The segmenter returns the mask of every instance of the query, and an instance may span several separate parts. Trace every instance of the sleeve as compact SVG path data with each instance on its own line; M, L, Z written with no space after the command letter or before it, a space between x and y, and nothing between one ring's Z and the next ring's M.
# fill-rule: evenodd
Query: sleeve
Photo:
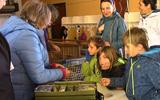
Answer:
M121 87L125 88L127 81L126 79L128 79L127 76L128 78L128 74L130 67L130 59L128 59L127 63L123 66L125 70L124 69L124 73L122 77L119 77L111 78L111 84L110 82L109 86L114 87Z
M37 34L34 33L30 31L25 31L27 30L23 31L22 32L23 36L19 36L19 37L15 43L16 47L16 52L22 63L25 70L27 74L33 82L38 84L45 83L50 81L54 81L62 79L63 75L63 72L59 69L49 69L45 68L45 61L43 61L45 55L43 50L46 50L47 49L43 49L42 45ZM47 55L46 57L48 57Z
M125 76L121 77L115 78L111 78L111 84L110 82L109 86L114 87L121 87L125 88Z
M113 42L113 45L118 48L121 48L123 46L122 42L122 38L125 31L126 32L127 29L126 24L123 18L119 17L121 18L118 18L118 22L117 31L117 37L118 41L117 42Z
M81 72L83 76L88 76L90 73L89 69L90 71L89 65L90 67L90 65L88 61L84 61L82 64L82 67Z
M100 33L99 34L98 29L103 23L104 25L104 21L103 18L101 18L97 26L96 36L99 37L101 37L102 33Z
M147 74L149 78L150 79L152 84L153 84L156 89L160 89L160 77L156 77L159 76L160 76L160 63L158 62L155 62L151 63L147 63L146 67L147 65L149 69L147 70ZM151 62L151 61L150 60L150 62Z
M99 75L95 74L91 76L86 76L84 80L86 81L93 82L99 82L101 78L101 77L100 73Z
M94 69L90 67L92 67L97 63L94 63L93 59L91 62L93 64L91 64L88 62L83 62L82 65L82 73L85 78L84 79L85 81L94 82L99 82L101 77L101 73L98 71L97 70L94 74L93 70ZM92 66L92 65L93 65L93 66Z

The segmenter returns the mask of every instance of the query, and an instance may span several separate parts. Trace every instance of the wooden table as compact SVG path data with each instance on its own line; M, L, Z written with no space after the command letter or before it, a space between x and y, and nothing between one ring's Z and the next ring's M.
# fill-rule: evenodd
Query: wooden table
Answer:
M97 91L103 94L104 96L104 100L128 100L128 99L125 94L125 91L123 90L110 90L103 86L101 86L98 82L97 84Z

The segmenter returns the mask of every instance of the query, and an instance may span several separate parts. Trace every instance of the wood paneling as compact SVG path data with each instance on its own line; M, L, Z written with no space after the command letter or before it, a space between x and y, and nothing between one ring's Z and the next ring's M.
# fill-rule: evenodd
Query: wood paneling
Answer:
M72 0L67 0L66 6L67 10L67 16L78 16L89 15L93 15L100 14L100 9L98 8L100 8L99 4L99 0L76 0L70 1Z
M81 15L79 16L88 15L94 15L99 14L101 13L99 8L100 0L41 0L47 3L51 4L66 3L66 10L67 16L77 16ZM138 6L138 4L139 0L128 0L129 2L129 11L134 12L135 12L139 11ZM127 0L114 0L116 1L116 5L120 5L118 4L121 3L123 7L117 7L117 10L120 10L120 14L121 13L121 9L124 10L125 10L125 1ZM22 0L22 4L23 4L28 0ZM122 13L123 15L123 12Z

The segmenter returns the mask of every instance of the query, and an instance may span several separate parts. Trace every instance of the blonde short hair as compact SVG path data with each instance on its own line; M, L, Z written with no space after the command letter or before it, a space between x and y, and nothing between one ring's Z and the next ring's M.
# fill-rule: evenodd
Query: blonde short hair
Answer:
M28 0L24 5L22 8L20 15L22 18L33 24L37 27L41 29L42 28L45 26L45 27L49 24L50 24L51 19L50 21L51 12L46 4L45 5L42 1L36 0Z
M136 46L139 44L141 44L145 50L148 50L148 42L147 31L145 29L136 27L134 27L124 33L123 40L124 45L127 45L125 44L130 43Z

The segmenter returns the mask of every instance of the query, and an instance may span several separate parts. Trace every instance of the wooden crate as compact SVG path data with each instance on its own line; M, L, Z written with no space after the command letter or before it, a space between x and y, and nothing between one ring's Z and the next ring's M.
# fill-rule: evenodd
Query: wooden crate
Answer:
M96 87L95 83L90 83L82 81L64 81L60 82L50 83L45 85L41 85L37 86L37 88L35 90L35 100L96 100Z

